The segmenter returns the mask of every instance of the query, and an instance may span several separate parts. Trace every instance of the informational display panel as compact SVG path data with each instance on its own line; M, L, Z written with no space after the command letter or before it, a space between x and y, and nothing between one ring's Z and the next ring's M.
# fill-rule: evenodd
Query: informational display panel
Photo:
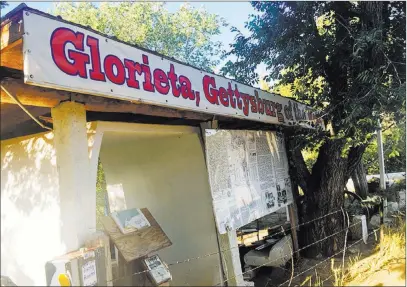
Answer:
M205 135L206 155L214 210L218 231L223 234L230 230L234 230L292 203L293 198L288 169L288 162L284 142L284 138L275 132L219 130L207 129Z
M23 14L24 26L23 46L25 83L33 85L124 100L180 109L282 125L300 125L310 128L323 125L321 118L317 116L311 108L292 99L284 97L242 84L230 79L206 72L155 53L116 41L84 28L53 18L27 11Z

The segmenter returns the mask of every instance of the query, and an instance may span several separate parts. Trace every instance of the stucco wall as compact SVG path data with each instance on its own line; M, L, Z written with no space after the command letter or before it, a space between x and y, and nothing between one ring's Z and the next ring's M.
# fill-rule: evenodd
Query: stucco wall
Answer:
M203 153L199 139L196 134L189 134L178 136L168 136L164 138L158 135L131 141L121 141L118 135L104 133L100 155L108 185L122 185L124 192L127 208L138 207L147 207L173 243L173 245L157 253L168 263L218 251L209 185ZM220 279L218 254L202 259L170 267L173 277L172 285L194 285L207 286L219 283Z
M10 277L18 286L25 285L46 285L44 266L46 262L55 256L64 253L64 247L61 243L60 236L60 218L58 174L56 166L56 158L53 146L53 133L48 133L22 138L17 138L1 142L1 274Z

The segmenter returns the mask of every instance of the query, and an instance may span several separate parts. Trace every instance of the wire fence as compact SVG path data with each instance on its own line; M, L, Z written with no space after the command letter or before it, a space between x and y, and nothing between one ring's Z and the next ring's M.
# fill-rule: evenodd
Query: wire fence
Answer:
M201 259L229 251L240 248L237 246L226 249L223 249L219 251L209 253L204 255L193 257L186 259L169 263L168 266L176 265L182 263L186 263L194 260ZM343 211L339 209L337 210L329 213L319 217L313 219L308 221L289 228L273 234L273 236L284 234L293 229L297 229L302 226L306 225L318 220L325 218L329 216Z
M342 250L336 253L320 262L317 263L311 267L292 277L292 279L296 278L306 273L315 269L316 269L316 267L324 263L338 255L345 252L348 249L354 246L363 240L364 239L360 239L356 241ZM288 280L284 281L286 282L281 283L278 287L283 286L290 281ZM369 233L368 235L370 235L374 233L380 229L381 228L378 228ZM333 275L329 276L332 277Z
M214 286L221 286L233 279L237 278L262 267L269 265L282 259L287 259L289 256L293 261L293 256L306 249L310 247L320 243L341 233L345 231L345 238L349 230L351 228L361 224L361 221L358 221L352 224L349 223L349 216L342 208L337 210L303 223L297 225L284 230L283 227L281 232L274 233L273 235L286 234L286 232L325 218L332 215L340 212L344 214L345 222L347 217L347 227L340 230L334 233L324 237L301 248L295 251L291 250L291 254L276 258L265 263L259 266L257 266L247 271L228 277ZM209 257L235 249L240 248L237 246L230 248L217 251L198 256L176 261L166 264L167 267L191 262L191 261L203 259ZM345 240L344 249L321 262L313 266L313 268L308 269L301 273L291 277L290 279L280 285L280 286L305 273L315 268L324 262L339 254L343 253L349 248L360 242L363 238L355 242L351 245L347 247L346 244L346 237ZM107 283L114 282L124 279L150 272L150 270L144 270L137 272L107 281ZM373 232L369 233L370 236L373 233L378 230L374 230ZM285 240L291 240L290 236Z
M268 261L265 263L261 265L255 267L249 270L233 276L228 278L222 282L217 284L216 285L216 286L220 286L225 283L239 276L241 276L265 266L270 265L270 264L278 261L279 260L289 257L293 258L293 255L302 251L312 246L322 242L334 236L346 231L350 228L357 225L361 224L361 221L360 221L353 224L348 227L341 230L325 237L312 243L301 248L296 251L292 252L292 254L290 255L285 255L281 257ZM290 240L292 239L288 239L286 240Z

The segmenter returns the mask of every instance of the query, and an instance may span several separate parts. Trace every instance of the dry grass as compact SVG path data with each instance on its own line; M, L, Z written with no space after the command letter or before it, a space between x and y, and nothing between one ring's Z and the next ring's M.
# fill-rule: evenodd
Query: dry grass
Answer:
M323 286L323 282L320 276L318 274L316 269L315 271L315 275L309 276L301 283L301 286L307 286L311 287L316 286Z
M380 239L380 243L376 246L374 254L365 259L356 261L348 266L348 271L343 280L344 285L352 286L365 285L370 282L371 284L383 286L395 286L401 283L402 287L405 283L405 274L406 240L405 232L406 226L405 217L398 217L397 220L396 226L391 228L384 228L383 238ZM383 278L384 273L381 271L386 271L385 278Z
M359 255L348 258L348 262L345 274L342 274L342 266L336 267L333 260L331 262L331 276L333 283L329 286L405 286L406 274L405 270L406 244L405 231L406 227L405 216L398 218L394 227L390 228L384 228L383 236L379 244L375 247L374 254L362 260ZM316 286L320 287L324 286L324 282L315 269L315 275L310 275L302 282L301 286Z

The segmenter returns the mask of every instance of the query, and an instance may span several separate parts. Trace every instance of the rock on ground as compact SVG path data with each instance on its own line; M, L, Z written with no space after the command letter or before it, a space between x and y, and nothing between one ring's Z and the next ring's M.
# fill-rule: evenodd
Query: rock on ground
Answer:
M374 214L370 220L370 225L375 228L378 228L380 225L380 216L377 214L375 214L375 216Z
M406 206L406 191L404 190L400 191L399 192L399 210L405 210Z
M395 212L399 210L399 204L396 202L387 202L387 211L390 213Z
M361 220L363 216L364 215L357 215L352 218L352 222L351 223L352 227L350 228L351 236L352 239L355 240L361 239L363 236L362 225Z

